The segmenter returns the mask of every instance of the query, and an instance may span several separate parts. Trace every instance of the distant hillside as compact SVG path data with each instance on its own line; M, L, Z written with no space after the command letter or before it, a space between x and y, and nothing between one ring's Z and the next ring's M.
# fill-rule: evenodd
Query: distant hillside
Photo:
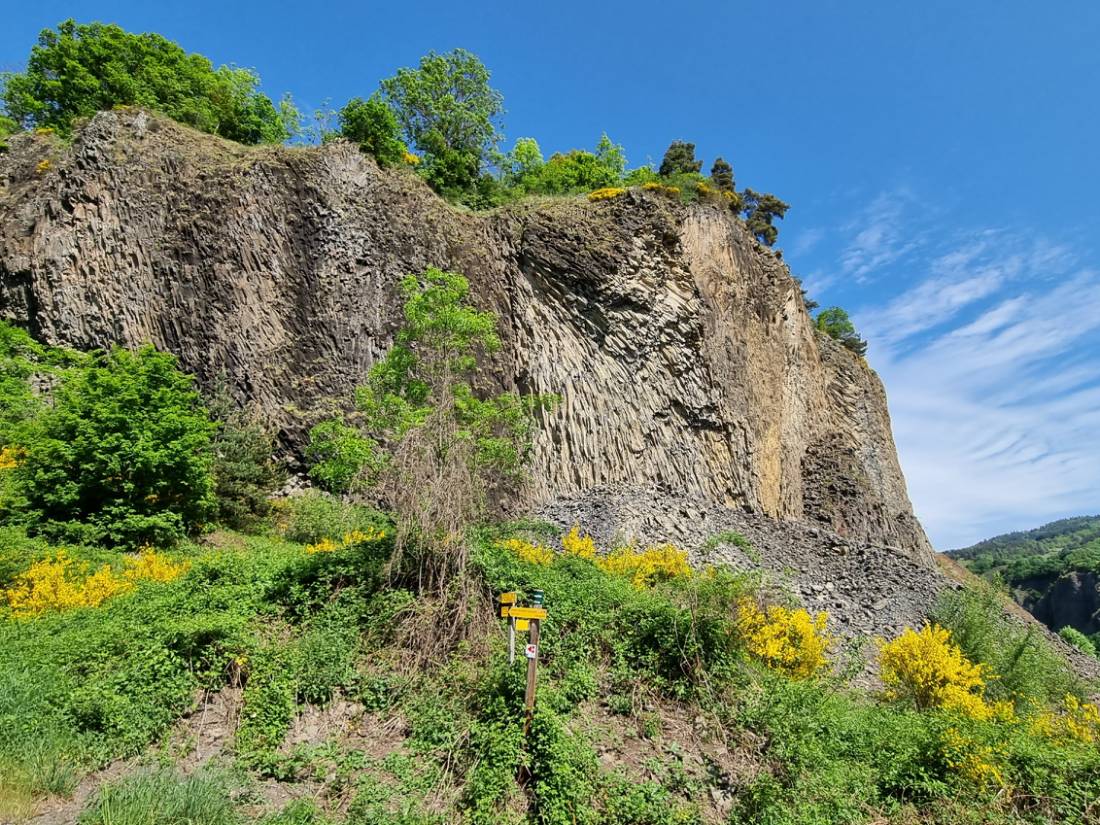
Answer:
M1100 635L1100 516L1084 516L1055 521L1034 530L1005 534L947 553L975 573L990 578L999 575L1011 589L1016 600L1055 632L1069 626L1087 635Z
M998 572L1011 584L1040 576L1058 575L1072 569L1085 570L1100 570L1100 515L1076 517L1055 521L1033 530L1009 533L988 539L965 548L948 551L947 555L961 561L972 571L979 574Z

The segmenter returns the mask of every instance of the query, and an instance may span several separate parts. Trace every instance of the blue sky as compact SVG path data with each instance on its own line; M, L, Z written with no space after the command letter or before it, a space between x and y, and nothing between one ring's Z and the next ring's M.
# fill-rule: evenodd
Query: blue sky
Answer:
M65 2L5 3L0 39L0 69L19 69L38 31L67 17L116 22L133 31L155 30L216 61L256 67L273 97L289 90L304 110L370 93L379 80L428 51L464 47L481 55L506 99L506 142L532 135L549 152L594 145L603 130L625 147L632 164L658 159L672 138L692 140L708 164L717 153L733 163L738 185L774 192L793 204L778 243L817 301L848 307L871 344L868 357L887 385L898 445L914 505L937 547L944 549L1063 516L1100 511L1100 150L1100 3L1067 0L1054 5L986 0L911 3L853 2L593 2L526 3L215 2L155 3L120 0Z

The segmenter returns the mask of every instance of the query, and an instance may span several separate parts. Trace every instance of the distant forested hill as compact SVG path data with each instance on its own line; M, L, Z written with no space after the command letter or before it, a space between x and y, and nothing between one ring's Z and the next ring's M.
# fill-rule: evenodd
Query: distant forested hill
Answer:
M985 540L966 548L949 551L948 555L962 562L974 572L982 575L998 572L1010 584L1042 577L1056 577L1071 570L1100 571L1100 515L1062 519L1029 531L1013 532Z

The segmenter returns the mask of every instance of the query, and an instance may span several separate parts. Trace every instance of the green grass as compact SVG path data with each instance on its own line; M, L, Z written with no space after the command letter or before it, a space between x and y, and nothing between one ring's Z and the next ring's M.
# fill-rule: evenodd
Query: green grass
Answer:
M654 761L606 768L599 757L618 723L590 722L593 707L652 741L664 741L668 710L687 718L710 718L746 767L733 789L731 821L791 825L873 822L1090 822L1100 790L1100 756L1095 743L1048 740L1023 723L978 722L939 712L921 712L848 685L840 676L794 683L747 660L731 623L738 599L756 593L756 578L719 571L642 590L580 558L560 557L550 566L530 565L494 545L497 538L519 532L552 543L550 528L525 523L478 534L471 573L486 599L471 606L469 636L429 670L397 669L412 629L423 630L428 605L383 582L386 543L314 554L279 538L222 534L215 546L184 547L192 569L174 583L147 585L96 608L42 616L34 621L0 620L0 817L24 818L38 796L68 794L85 771L119 758L149 752L190 706L197 689L243 680L244 708L234 742L235 772L180 774L169 768L145 769L100 790L83 814L82 823L244 822L242 790L249 776L320 782L333 797L348 800L346 815L335 815L322 803L294 803L262 820L270 825L488 823L683 825L702 821L710 790L727 781L718 774L689 773L672 744ZM971 656L1005 672L992 693L1027 692L1020 712L1079 689L1053 654L1005 624L979 595L946 602L939 612ZM523 735L524 659L509 668L500 620L488 616L487 602L501 591L516 590L523 601L538 588L550 613L542 628L539 702L528 738ZM399 725L402 734L384 754L333 739L287 749L283 740L297 713L343 696L359 701L380 725ZM952 761L948 738L959 734L977 752L986 747L1012 793L968 779ZM48 549L16 537L6 564L16 570ZM72 553L102 563L112 554L75 548ZM335 523L367 516L343 513Z
M78 825L234 825L243 821L231 798L231 781L223 774L211 770L184 777L169 768L139 772L119 782L104 786L78 820Z

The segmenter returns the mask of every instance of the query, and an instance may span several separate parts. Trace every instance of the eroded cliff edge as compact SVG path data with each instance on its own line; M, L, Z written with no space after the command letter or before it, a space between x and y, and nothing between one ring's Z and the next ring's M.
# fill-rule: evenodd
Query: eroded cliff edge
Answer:
M172 352L208 386L223 376L241 404L253 404L292 447L329 398L345 398L391 340L398 318L397 279L432 265L466 273L480 302L501 314L504 349L485 370L486 379L563 398L540 429L528 497L534 506L607 488L657 489L706 503L823 525L854 540L892 547L930 565L931 548L911 509L893 443L883 386L863 360L814 332L797 285L776 255L756 244L735 218L717 206L685 207L656 195L631 192L610 202L546 198L480 216L456 212L410 174L382 171L348 145L293 149L240 147L140 112L108 112L96 116L67 147L46 136L20 135L0 162L0 315L25 324L46 341L84 347L151 342Z

